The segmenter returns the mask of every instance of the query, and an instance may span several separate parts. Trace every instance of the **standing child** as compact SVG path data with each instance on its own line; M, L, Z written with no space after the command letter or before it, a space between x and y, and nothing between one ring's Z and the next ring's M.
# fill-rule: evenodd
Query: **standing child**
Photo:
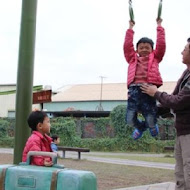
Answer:
M58 156L58 149L57 145L60 143L60 139L58 135L52 135L51 138L52 138L51 147L52 151L56 153L57 153Z
M155 98L141 92L140 86L143 84L152 84L158 87L162 85L162 79L159 70L159 64L164 56L166 47L165 42L165 33L164 29L161 25L163 19L157 19L157 39L155 51L153 47L154 44L152 40L146 37L142 38L137 42L136 46L137 50L134 50L133 41L134 32L133 29L135 23L129 20L129 29L127 30L124 45L124 53L126 60L129 64L128 69L128 78L127 82L128 90L128 97L127 114L126 119L127 123L135 128L132 135L133 139L136 140L140 138L145 130L149 127L150 133L153 137L158 135L159 130L157 124L157 111L156 102ZM137 118L138 113L143 113L142 114L146 121L142 121Z
M31 129L32 129L32 133L30 137L29 137L27 141L23 152L22 161L25 162L26 162L27 158L27 155L29 151L41 151L52 152L51 149L51 143L52 139L47 134L51 133L50 132L50 120L46 113L41 111L35 111L31 113L28 118L28 124ZM40 156L32 156L31 163L32 165L45 166L52 166L52 162L50 157Z

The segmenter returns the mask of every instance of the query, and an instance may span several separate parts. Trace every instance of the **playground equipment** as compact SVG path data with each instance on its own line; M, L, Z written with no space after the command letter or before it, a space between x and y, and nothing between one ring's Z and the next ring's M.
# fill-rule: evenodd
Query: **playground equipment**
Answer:
M129 0L129 10L130 22L131 20L134 24L135 22L134 17L134 13L132 4L132 0ZM162 0L160 0L158 8L158 12L157 19L161 19L162 7Z
M34 63L35 45L36 23L37 0L22 0L22 4L21 25L20 31L19 50L18 62L17 77L16 102L16 117L15 132L14 155L14 164L18 164L22 159L22 152L24 148L26 140L27 140L30 134L30 130L27 126L27 120L28 116L32 109L32 95L33 81Z
M130 22L131 20L134 24L135 23L134 18L134 14L132 4L132 0L129 0L129 10Z
M57 165L57 157L55 153L45 152L32 151L28 153L26 163L21 163L18 165L0 165L0 189L11 190L24 190L28 189L43 190L63 190L61 189L68 190L97 190L97 186L96 177L94 173L89 171L74 170L66 168L62 165ZM48 156L52 158L53 166L51 167L47 167L30 165L30 161L32 156Z
M158 10L158 14L157 19L161 19L162 7L162 0L160 0Z

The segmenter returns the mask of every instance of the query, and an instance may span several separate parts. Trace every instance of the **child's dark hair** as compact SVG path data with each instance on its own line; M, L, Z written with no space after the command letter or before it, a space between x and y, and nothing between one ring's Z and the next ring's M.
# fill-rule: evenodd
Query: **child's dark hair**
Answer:
M142 38L137 42L136 47L137 48L139 47L137 46L141 43L149 43L151 46L153 50L154 42L152 40L146 37L144 37Z
M42 111L35 111L33 112L32 112L29 116L27 121L29 126L32 130L32 131L36 131L37 130L36 128L38 124L39 123L43 123L45 117L48 117L46 113Z
M54 142L56 140L60 137L57 135L52 135L51 137Z

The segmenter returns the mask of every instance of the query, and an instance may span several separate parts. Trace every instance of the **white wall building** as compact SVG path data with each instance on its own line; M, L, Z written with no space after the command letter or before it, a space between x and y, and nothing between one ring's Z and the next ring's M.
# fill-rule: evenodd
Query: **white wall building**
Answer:
M8 111L11 110L15 110L15 105L16 93L12 93L14 94L10 94L0 95L0 117L8 117ZM16 84L0 84L0 92L10 91L12 90L16 90Z

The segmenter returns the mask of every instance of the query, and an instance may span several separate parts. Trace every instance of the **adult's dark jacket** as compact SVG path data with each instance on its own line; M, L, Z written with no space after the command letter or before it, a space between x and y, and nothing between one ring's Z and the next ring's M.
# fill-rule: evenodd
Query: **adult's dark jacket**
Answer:
M173 111L175 115L175 125L177 133L177 136L190 134L190 71L187 69L186 69L178 81L176 86L172 94L170 95L164 92L160 92L158 91L156 92L154 97L165 107L171 108Z

